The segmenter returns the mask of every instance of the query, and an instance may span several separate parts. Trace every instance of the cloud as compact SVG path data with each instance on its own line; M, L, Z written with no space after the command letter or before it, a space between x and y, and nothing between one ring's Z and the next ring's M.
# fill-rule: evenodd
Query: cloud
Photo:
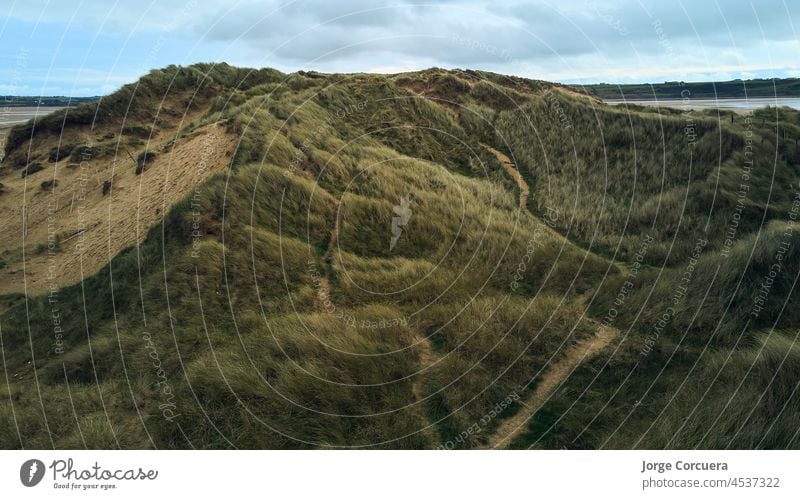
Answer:
M477 68L544 79L583 79L615 81L632 77L648 80L676 75L763 73L772 70L787 71L797 69L798 40L794 29L800 4L787 0L737 1L707 0L507 1L471 0L429 1L421 0L238 0L149 0L111 4L101 0L84 0L78 8L66 2L27 1L15 3L7 22L71 24L70 29L97 33L100 54L122 66L136 62L151 65L217 60L253 66L272 66L284 70L312 69L336 72L393 71L431 66ZM163 48L156 58L144 56L162 34L168 33L171 46ZM119 57L101 51L104 43L115 37ZM723 69L702 71L709 64ZM111 72L121 68L104 63ZM89 59L98 60L94 52Z
M692 66L707 60L750 66L758 60L764 67L769 43L796 41L792 21L797 9L781 0L765 0L754 7L748 2L720 2L704 0L666 2L627 0L600 2L514 2L458 1L426 3L345 1L296 1L282 7L278 3L250 2L209 13L193 26L196 33L216 42L233 44L249 53L259 53L285 65L329 66L338 61L343 71L396 66L398 60L433 60L444 66L505 68L506 72L520 73L520 68L564 71L587 56L595 57L605 66L623 70L646 58L669 59L670 66ZM790 50L781 50L770 53L781 65L797 55ZM364 62L368 66L347 68L355 61Z

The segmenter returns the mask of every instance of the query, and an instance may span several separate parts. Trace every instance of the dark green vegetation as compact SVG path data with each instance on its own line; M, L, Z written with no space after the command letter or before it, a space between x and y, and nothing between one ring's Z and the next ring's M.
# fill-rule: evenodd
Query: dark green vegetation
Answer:
M707 114L608 107L556 85L486 73L432 70L395 76L295 74L200 65L156 71L113 95L16 129L6 151L8 158L22 158L27 140L56 140L61 126L120 128L123 114L144 140L157 125L160 101L190 107L194 98L213 102L209 112L193 118L184 132L221 120L239 142L230 171L200 186L194 196L172 209L141 245L123 252L98 274L46 297L4 297L0 326L8 395L0 392L0 447L213 447L279 448L349 446L394 448L475 447L506 418L526 408L517 402L498 411L498 404L530 395L548 366L604 322L622 331L612 348L578 366L511 444L516 447L797 447L799 352L794 340L800 319L794 287L800 266L794 222L798 212L800 114L786 109L768 109L730 121ZM527 208L519 211L516 185L483 142L511 157L531 188ZM403 199L412 213L403 220Z
M0 107L35 107L39 106L48 107L59 107L76 106L85 103L89 103L97 101L100 97L75 97L53 96L43 96L39 97L33 96L0 96Z
M650 84L591 84L578 87L591 95L604 99L649 100L660 99L681 99L687 97L694 99L776 97L800 97L800 79L792 78L784 79L761 79L737 80L718 82L680 82L676 81Z

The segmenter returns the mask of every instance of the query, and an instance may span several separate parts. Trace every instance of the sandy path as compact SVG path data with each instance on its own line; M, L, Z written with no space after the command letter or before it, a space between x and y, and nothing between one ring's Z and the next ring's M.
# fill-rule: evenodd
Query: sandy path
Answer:
M565 381L569 376L581 363L597 354L609 345L619 334L618 329L596 323L596 334L579 342L568 349L563 357L549 366L542 376L532 395L528 399L521 401L522 409L512 417L504 421L480 449L500 449L509 445L517 434L526 428L527 424L539 409L547 400L549 395Z
M417 331L415 347L419 354L420 370L415 374L416 378L412 385L412 392L417 400L422 400L422 382L423 378L421 373L427 369L433 362L433 353L432 344L429 338ZM338 231L341 220L342 199L339 199L336 205L336 213L334 225L330 233L330 239L328 247L324 256L326 262L331 259L338 240ZM325 275L320 277L318 284L319 287L317 295L318 299L323 302L327 299L332 299L329 277Z
M433 354L431 340L426 336L417 332L416 336L417 340L416 346L419 353L420 370L415 373L416 378L412 384L412 391L417 401L422 400L422 382L424 378L423 372L433 363Z
M520 209L526 209L527 202L530 192L529 186L520 173L514 164L507 155L485 144L480 144L494 154L503 165L506 170L516 182L520 190L520 201L519 205ZM552 226L548 222L544 221L543 226L550 234L558 240L564 242L569 242L568 238L561 234ZM630 275L630 271L623 262L617 261L613 261L613 265L618 268L623 275Z
M480 144L494 154L509 174L513 178L520 190L520 198L519 205L520 209L525 209L526 207L530 191L528 184L509 157L501 152L485 144Z
M509 157L503 153L485 144L480 144L494 154L503 165L506 170L516 182L520 190L520 200L519 205L520 209L527 209L527 202L530 192L529 186ZM541 224L550 234L558 240L564 243L569 242L567 238L553 228L548 222Z
M336 245L338 241L338 232L341 221L342 199L340 198L336 204L336 209L334 225L330 233L330 239L328 247L326 253L325 258L327 259L331 257Z
M549 394L555 389L585 360L592 357L608 346L619 335L619 330L596 323L596 334L579 342L568 349L563 357L549 367L543 375L533 394L522 403L523 409L512 417L503 422L482 448L490 449L501 448L508 444L533 416L540 406L546 401ZM508 156L482 143L500 160L506 170L514 179L520 190L520 209L527 209L527 200L529 196L529 186ZM417 342L420 358L420 371L424 370L433 363L433 353L430 339L422 334L417 333ZM341 218L341 207L342 203L341 198L337 203L335 220L325 258L326 262L331 257L338 240L338 231ZM412 392L417 400L422 400L422 376L418 377L412 384ZM319 282L321 294L330 298L330 285L327 277L322 277ZM565 237L546 224L543 225L557 238L566 241Z
M338 230L341 219L341 213L342 201L340 198L336 204L336 209L334 225L330 232L330 238L328 246L324 255L323 260L328 268L326 273L321 276L319 281L320 293L317 294L321 301L323 301L331 297L331 292L328 274L332 272L333 263L332 262L333 253L338 241Z

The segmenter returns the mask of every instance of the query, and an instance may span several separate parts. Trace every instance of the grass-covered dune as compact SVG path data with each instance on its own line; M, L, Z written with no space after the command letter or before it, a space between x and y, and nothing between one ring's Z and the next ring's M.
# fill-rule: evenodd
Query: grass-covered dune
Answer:
M0 327L5 378L0 386L0 445L4 448L472 448L485 445L505 420L524 414L524 424L502 444L514 447L797 447L790 421L797 419L794 279L800 270L795 244L798 114L770 108L747 118L608 107L559 85L475 71L430 70L396 75L282 73L208 64L157 70L112 95L15 129L7 145L3 175L38 159L62 135L143 127L143 137L168 128L176 145L212 124L224 126L233 151L228 169L189 189L187 198L167 208L140 244L124 249L96 274L38 296L5 295ZM612 344L591 355L577 355L605 326L614 330ZM507 154L531 193L521 207L520 187L500 158ZM752 306L764 302L756 318Z

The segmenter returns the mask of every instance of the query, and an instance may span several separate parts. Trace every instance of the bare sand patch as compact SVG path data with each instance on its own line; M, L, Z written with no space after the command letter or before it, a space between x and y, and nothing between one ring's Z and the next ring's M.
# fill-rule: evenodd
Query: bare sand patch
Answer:
M222 124L209 124L178 140L157 155L142 174L137 175L131 157L121 154L113 158L92 159L68 166L65 162L48 165L47 169L24 178L14 174L3 178L5 193L0 196L0 246L6 265L0 271L0 294L23 292L32 295L46 294L51 288L58 288L73 284L97 272L123 249L140 243L151 227L160 222L169 208L188 195L199 184L228 167L235 145L235 136L226 133ZM41 187L43 181L57 181L50 192Z

